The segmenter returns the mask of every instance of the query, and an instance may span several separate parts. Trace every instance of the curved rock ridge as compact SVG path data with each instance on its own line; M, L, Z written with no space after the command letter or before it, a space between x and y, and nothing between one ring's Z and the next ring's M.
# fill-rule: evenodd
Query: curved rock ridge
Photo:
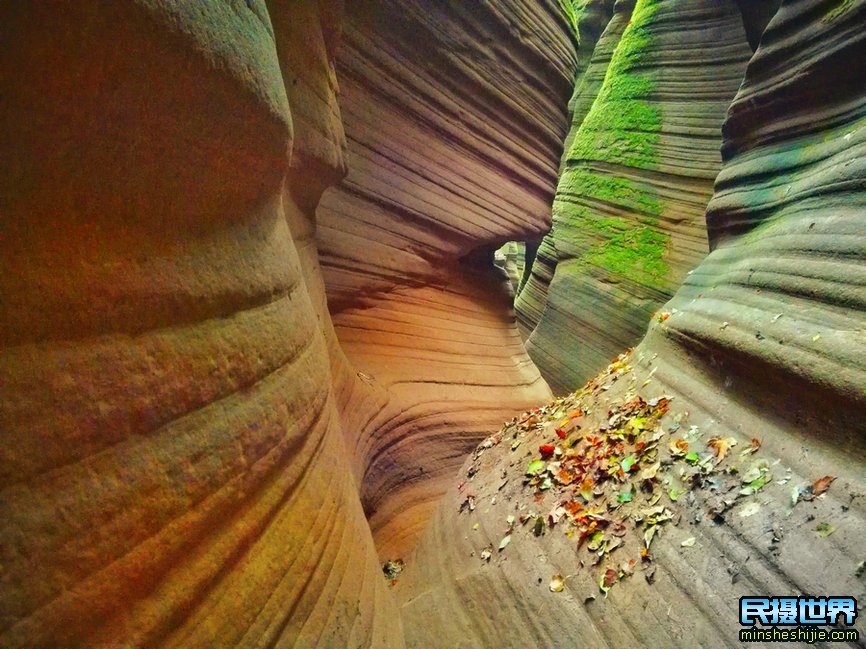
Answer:
M537 258L542 267L517 304L526 330L538 319L527 341L528 351L555 392L563 392L593 374L621 349L638 341L651 314L672 294L684 276L707 253L703 214L720 162L718 150L724 113L739 84L750 52L743 30L742 20L734 2L638 2L624 32L629 5L621 5L607 29L611 32L584 82L589 98L597 95L587 111L587 101L575 106L572 139L553 205L553 229ZM557 258L542 310L539 306L554 250ZM599 89L596 75L608 57L608 45L617 44Z
M784 1L766 28L725 121L722 166L707 213L711 251L662 310L642 342L576 395L517 420L478 448L430 526L398 586L408 647L423 647L427 628L443 628L441 643L451 647L612 646L738 647L738 597L755 594L810 595L843 592L863 598L862 540L866 527L866 425L864 338L866 323L863 238L866 232L863 61L866 2ZM622 545L611 552L618 526L605 527L604 541L590 537L576 552L579 525L555 508L574 499L590 507L603 491L584 500L552 474L550 489L536 496L525 474L545 443L566 450L587 433L604 439L624 426L619 413L640 401L666 408L659 422L626 420L632 431L658 430L658 475L671 474L675 482L629 491L607 503L647 510L660 505L662 510L624 521ZM541 537L533 535L535 515L542 516ZM605 507L599 515L618 518L620 510ZM653 472L653 466L639 458L635 469ZM680 492L676 479L694 475ZM863 635L866 624L859 616L855 626ZM560 518L551 527L548 511ZM566 427L564 441L554 428ZM509 543L497 550L510 530Z
M65 5L7 4L0 11L0 66L2 155L0 249L0 645L11 647L403 646L399 617L383 578L351 469L332 392L326 343L316 317L313 257L303 244L318 193L344 174L343 142L333 90L334 4L250 1L191 4L97 2Z
M619 1L612 8L610 3L590 2L578 18L579 32L581 36L578 52L583 56L578 62L585 62L585 67L580 68L569 106L571 124L564 144L560 172L566 163L571 146L580 126L598 94L614 51L630 19L635 1L627 2ZM557 265L556 240L556 220L553 219L550 230L541 241L532 264L529 277L515 300L515 308L519 330L524 340L528 339L540 320L546 306L548 290ZM591 52L590 59L586 60L586 52ZM604 29L599 35L599 27Z
M325 193L318 213L317 238L328 301L337 337L350 363L338 390L347 443L354 450L363 503L383 560L405 556L467 452L502 419L548 398L549 390L525 352L515 326L507 277L492 265L493 251L506 241L540 237L549 227L549 210L567 121L566 107L575 71L575 37L556 0L533 3L516 2L438 3L381 1L348 4L341 50L337 60L341 106L348 142L348 176L339 186Z

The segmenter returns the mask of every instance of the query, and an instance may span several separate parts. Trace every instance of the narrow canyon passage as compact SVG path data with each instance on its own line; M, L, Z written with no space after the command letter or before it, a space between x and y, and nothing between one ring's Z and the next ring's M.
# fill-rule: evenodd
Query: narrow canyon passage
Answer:
M1 648L448 647L737 647L772 624L741 620L741 597L834 597L860 606L843 619L796 620L802 629L843 634L818 646L866 646L866 357L866 0L354 0L219 0L192 2L84 0L0 4L0 644Z

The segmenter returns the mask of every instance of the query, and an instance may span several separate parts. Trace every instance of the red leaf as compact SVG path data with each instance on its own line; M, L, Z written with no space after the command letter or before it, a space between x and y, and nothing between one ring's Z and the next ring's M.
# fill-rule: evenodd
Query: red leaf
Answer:
M815 481L812 486L813 491L815 496L819 496L828 490L831 484L836 478L832 476L827 475Z
M561 439L563 439L567 437L567 433L561 428L557 428L556 431L557 436Z
M617 571L609 567L605 572L603 582L605 587L609 588L615 584L617 580Z
M547 459L551 457L555 451L555 447L552 445L540 445L539 450L543 459Z

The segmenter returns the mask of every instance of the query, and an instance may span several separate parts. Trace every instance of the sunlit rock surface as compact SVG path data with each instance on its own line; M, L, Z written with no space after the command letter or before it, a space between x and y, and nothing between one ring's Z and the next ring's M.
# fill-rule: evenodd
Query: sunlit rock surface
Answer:
M637 553L645 541L626 535L624 546L592 565L597 556L566 535L565 521L536 538L520 517L534 510L545 517L552 504L522 485L528 462L538 455L539 444L562 444L552 428L525 436L514 450L510 436L484 452L470 481L469 462L440 509L399 584L408 646L423 647L426 628L443 629L441 643L453 647L592 646L738 647L738 597L753 594L826 594L840 592L864 598L862 540L866 522L866 488L863 481L866 399L864 238L866 170L863 24L866 2L784 1L761 38L725 120L722 168L707 213L711 251L661 311L615 381L607 376L583 402L594 418L577 419L590 432L607 425L607 410L640 394L648 400L665 395L672 398L660 444L687 438L699 458L711 456L710 439L735 439L729 463L739 467L677 497L659 491L660 503L679 513L653 537L649 564ZM636 560L634 576L616 577L606 598L597 583L608 567ZM771 479L755 493L742 496L743 478L762 465ZM826 493L814 499L808 489L826 475L834 479ZM510 514L518 520L507 548L498 552ZM557 573L566 579L562 592L552 592L548 584ZM474 512L459 508L470 492L476 496ZM743 454L753 437L761 444L758 452ZM634 498L647 504L652 496L639 491ZM485 547L492 550L489 563L480 557Z

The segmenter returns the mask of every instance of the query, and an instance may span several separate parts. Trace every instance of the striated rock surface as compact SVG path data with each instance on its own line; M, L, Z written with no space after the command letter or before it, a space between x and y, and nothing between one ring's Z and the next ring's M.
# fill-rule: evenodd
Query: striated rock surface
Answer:
M423 647L427 628L443 629L441 644L457 647L683 646L737 647L738 597L758 593L783 595L847 593L862 599L862 540L866 524L866 491L862 480L866 445L866 360L863 355L866 317L864 173L866 96L863 89L865 2L786 1L769 23L725 120L722 168L707 213L711 251L663 309L641 344L581 392L489 440L463 468L474 476L465 486L450 491L399 586L408 646ZM624 503L623 512L660 505L673 515L625 519L621 537L615 524L576 552L579 508L551 527L546 516L562 502L601 502L602 490L585 499L554 476L555 486L535 497L524 475L542 443L566 448L587 433L631 439L643 429L659 430L658 449L636 463L637 471L651 470L652 453L665 462L658 471L688 480L674 497L660 484L603 502ZM664 396L670 400L659 423L612 418L640 395L650 403ZM671 461L668 447L680 439L695 456ZM535 515L542 515L541 537L533 535ZM601 517L620 517L620 510L602 507ZM471 492L476 508L461 507ZM510 528L509 544L497 551ZM605 553L618 537L623 545ZM565 426L565 441L553 430ZM861 615L855 628L866 629Z
M319 211L318 238L323 274L336 334L357 375L340 390L346 441L356 452L362 497L382 559L405 556L466 454L501 420L544 399L551 393L524 350L514 322L507 277L492 265L493 251L506 241L540 237L549 227L549 211L566 124L566 108L575 68L575 47L566 18L555 0L535 3L493 2L439 4L385 1L352 3L347 9L342 47L337 63L343 117L348 140L348 175L338 188L326 192Z
M0 11L0 136L0 645L12 647L402 647L402 624L377 553L406 553L463 456L502 419L551 394L526 354L516 329L507 278L492 265L493 250L506 240L539 237L546 230L576 58L567 20L556 3L489 2L474 7L384 2L353 3L344 18L340 2L228 0L195 5L142 1L57 7L6 4Z
M733 2L639 2L632 13L630 3L620 3L575 94L571 140L553 206L553 227L539 251L539 268L517 303L524 331L530 331L526 348L555 392L564 392L605 366L610 358L639 339L651 314L672 294L684 276L707 253L703 215L719 165L720 130L724 113L740 82L750 51L744 34L741 16ZM600 70L605 70L604 83L598 84Z
M319 3L210 2L200 5L101 2L70 5L4 5L0 17L3 157L0 178L0 340L0 645L11 647L403 646L399 618L381 572L352 474L332 393L326 343L317 321L309 253L302 238L319 193L344 173L342 134L330 66L335 26L331 8Z

